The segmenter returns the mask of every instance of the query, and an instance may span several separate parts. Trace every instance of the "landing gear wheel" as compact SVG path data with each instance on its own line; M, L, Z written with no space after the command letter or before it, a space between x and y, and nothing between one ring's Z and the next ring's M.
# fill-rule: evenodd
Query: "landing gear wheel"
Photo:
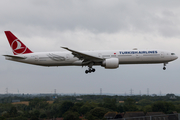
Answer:
M164 63L163 71L164 70L166 70L166 64L167 64L169 63Z
M163 67L163 70L166 70L166 67Z
M85 70L86 75L87 74L93 72L95 72L95 69L94 68L90 68L87 70Z
M87 75L89 71L87 70L85 72Z

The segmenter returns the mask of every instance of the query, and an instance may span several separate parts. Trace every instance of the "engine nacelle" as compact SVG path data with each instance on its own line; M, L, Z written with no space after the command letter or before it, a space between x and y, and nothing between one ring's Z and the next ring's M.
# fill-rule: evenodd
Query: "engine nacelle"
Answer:
M110 59L105 59L102 64L102 66L106 68L107 69L114 69L119 67L119 59L117 58L108 58Z

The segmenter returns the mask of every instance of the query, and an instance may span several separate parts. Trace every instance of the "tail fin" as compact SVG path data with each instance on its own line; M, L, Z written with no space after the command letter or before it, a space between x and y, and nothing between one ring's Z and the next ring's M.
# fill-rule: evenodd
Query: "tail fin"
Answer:
M11 47L14 54L15 55L22 54L33 53L30 49L23 44L18 38L9 31L4 31L9 42L10 46Z

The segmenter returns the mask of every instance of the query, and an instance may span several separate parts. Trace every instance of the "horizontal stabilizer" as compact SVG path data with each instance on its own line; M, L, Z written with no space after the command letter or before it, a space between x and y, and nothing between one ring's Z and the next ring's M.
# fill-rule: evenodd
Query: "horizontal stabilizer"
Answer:
M4 55L2 56L9 57L17 59L26 59L26 57L22 57L14 55Z

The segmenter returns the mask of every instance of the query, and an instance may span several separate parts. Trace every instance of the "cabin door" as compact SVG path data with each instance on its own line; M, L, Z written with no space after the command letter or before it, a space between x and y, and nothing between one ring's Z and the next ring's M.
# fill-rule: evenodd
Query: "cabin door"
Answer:
M161 52L161 58L164 58L164 52Z

